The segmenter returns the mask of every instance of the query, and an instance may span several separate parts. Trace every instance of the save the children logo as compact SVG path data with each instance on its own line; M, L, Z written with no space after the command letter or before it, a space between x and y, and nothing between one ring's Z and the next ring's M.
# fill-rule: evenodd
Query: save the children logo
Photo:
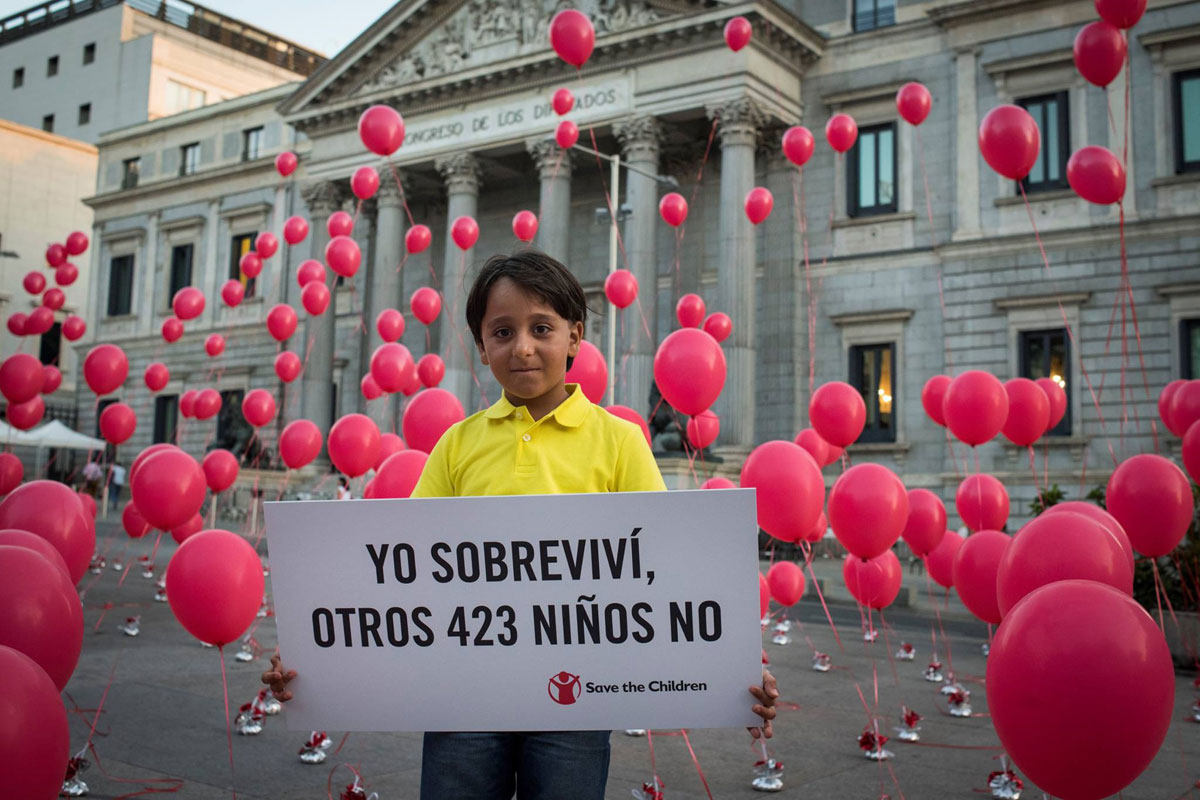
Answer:
M547 688L550 698L559 705L569 705L574 704L581 694L582 689L579 676L562 671L550 677Z

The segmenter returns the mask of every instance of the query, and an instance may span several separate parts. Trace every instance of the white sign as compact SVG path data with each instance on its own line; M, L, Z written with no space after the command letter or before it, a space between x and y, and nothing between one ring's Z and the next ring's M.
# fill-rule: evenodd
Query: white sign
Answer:
M497 731L752 726L759 722L748 687L761 683L756 514L753 489L444 499L278 502L265 504L279 647L285 666L298 672L285 718L291 730L422 731Z

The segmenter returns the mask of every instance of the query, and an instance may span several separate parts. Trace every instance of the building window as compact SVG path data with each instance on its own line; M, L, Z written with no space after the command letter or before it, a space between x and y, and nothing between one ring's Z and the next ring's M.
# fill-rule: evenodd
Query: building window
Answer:
M48 58L47 63L47 77L53 77L58 74L59 62L59 57L56 55Z
M60 357L61 347L61 323L56 321L47 332L40 337L39 350L39 360L44 365L57 365Z
M242 273L240 262L242 257L253 249L257 232L234 235L231 240L229 278L240 280L245 288L244 296L248 298L255 296L256 278L249 278Z
M1185 319L1180 322L1181 334L1181 378L1191 380L1197 377L1197 371L1200 367L1200 319Z
M78 124L81 126L86 125L90 123L91 109L91 103L80 104L78 111Z
M878 28L890 26L895 24L895 0L853 0L853 27L856 32L872 30Z
M896 402L894 397L895 375L895 345L891 343L852 346L850 350L850 381L860 392L866 406L866 423L858 442L892 442L896 440L895 420Z
M1070 143L1068 93L1064 91L1020 100L1017 103L1031 114L1041 133L1041 147L1036 161L1023 183L1027 193L1067 188L1066 165L1070 155Z
M23 67L13 69L12 88L21 88L24 83L25 71Z
M1067 410L1060 422L1046 434L1053 436L1068 436L1071 432L1071 387L1067 379L1070 356L1069 342L1065 327L1045 330L1023 331L1019 333L1019 366L1021 376L1034 380L1049 378L1063 388L1067 397Z
M1173 74L1174 129L1176 172L1200 171L1200 69Z
M179 290L191 285L194 250L194 245L190 243L173 247L172 249L168 291L166 300L168 308L175 295Z
M43 131L53 133L54 129L55 118L53 114L43 116L42 127Z
M140 158L136 157L123 160L122 189L130 189L136 187L138 184L140 172Z
M261 450L260 438L254 436L254 431L251 425L246 421L241 408L245 392L241 390L225 390L220 393L222 404L218 415L217 433L209 448L218 448L230 450L240 461L251 463L257 460Z
M178 395L160 395L155 398L153 433L153 444L175 443L178 415Z
M261 150L263 129L262 126L248 129L243 132L243 160L248 161L258 159L261 155Z
M180 176L186 176L194 174L197 170L199 162L200 150L199 143L193 143L182 146L181 151L181 157Z
M171 114L202 107L206 100L206 94L203 90L194 88L168 78L166 86L166 99L167 113Z
M110 269L108 293L107 315L111 317L131 314L134 265L134 256L130 254L112 258L110 262Z
M896 134L894 122L888 124L861 128L855 146L851 149L848 162L849 216L854 217L893 212L897 211L896 182Z
M82 63L85 65L93 63L95 59L96 45L95 43L89 43L84 46Z

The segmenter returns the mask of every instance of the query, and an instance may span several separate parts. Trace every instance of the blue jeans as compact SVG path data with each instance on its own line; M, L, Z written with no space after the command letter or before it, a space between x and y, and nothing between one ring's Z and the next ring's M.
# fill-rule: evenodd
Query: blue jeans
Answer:
M517 800L603 800L610 758L609 731L568 732L425 733L424 740L420 797L424 800L510 800L516 791Z

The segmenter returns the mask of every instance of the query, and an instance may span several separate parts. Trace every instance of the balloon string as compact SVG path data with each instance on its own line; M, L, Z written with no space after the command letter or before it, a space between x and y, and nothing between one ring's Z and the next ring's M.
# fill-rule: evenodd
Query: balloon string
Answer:
M219 653L223 688L225 720L226 726L228 757L231 774L231 789L234 800L236 800L236 778L234 768L234 758L232 744L232 731L230 721L227 676L223 648L223 643L217 646Z
M141 790L114 797L113 800L126 800L133 797L158 793L174 793L182 789L185 783L184 779L171 777L161 778L151 778L131 779L115 777L109 773L103 765L94 744L89 744L87 748L91 753L98 769L108 780L117 783L128 783L141 784L145 787ZM161 787L147 786L154 783L169 784Z
M681 729L681 734L686 744L701 782L709 799L712 800L713 796L707 780L696 755L687 733L686 729Z
M647 741L649 752L652 774L654 778L656 789L662 786L661 780L657 772L655 753L653 743L653 731L647 728Z
M1032 474L1039 505L1041 506L1043 511L1046 509L1045 500L1042 487L1039 481L1039 477L1036 462L1035 452L1032 444L1027 446L1029 464Z
M880 609L881 627L884 635L886 652L897 689L901 687L898 679L898 672L895 664L894 655L891 647L889 633L889 627L884 617L883 609Z
M402 206L408 219L410 228L415 224L413 215L409 207L404 189L398 172L394 164L389 160L387 164L395 181L398 190L400 194Z
M810 576L818 597L820 601L828 622L837 642L840 652L844 654L845 651L836 626L833 621L817 577L810 561L808 565Z
M649 342L653 345L654 338L652 334L645 314L640 302L640 298L635 295L635 303L637 307L644 332Z

